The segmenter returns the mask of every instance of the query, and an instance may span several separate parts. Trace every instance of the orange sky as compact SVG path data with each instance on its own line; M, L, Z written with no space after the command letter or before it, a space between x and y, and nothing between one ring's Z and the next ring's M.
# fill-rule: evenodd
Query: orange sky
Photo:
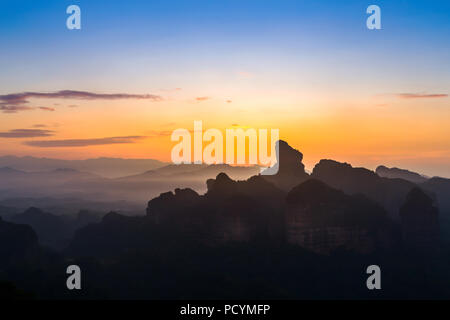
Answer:
M2 114L0 121L2 132L19 128L38 128L52 131L51 136L26 138L1 138L1 154L28 155L72 159L96 157L151 158L170 161L171 148L177 143L169 141L173 129L182 128L193 130L193 120L202 120L204 129L217 128L225 134L225 129L236 125L255 128L279 129L280 137L302 152L306 166L311 170L315 163L322 158L330 158L372 168L380 164L405 167L431 175L450 175L450 127L448 123L450 112L448 98L406 98L393 95L379 95L348 98L340 96L318 97L314 94L301 96L296 94L269 92L263 98L242 93L231 96L197 95L179 89L169 93L161 93L162 101L128 100L30 99L29 103L33 105L55 106L55 111L32 110L18 113ZM131 143L74 147L40 147L24 145L25 141L80 139L92 139L125 136L143 136Z

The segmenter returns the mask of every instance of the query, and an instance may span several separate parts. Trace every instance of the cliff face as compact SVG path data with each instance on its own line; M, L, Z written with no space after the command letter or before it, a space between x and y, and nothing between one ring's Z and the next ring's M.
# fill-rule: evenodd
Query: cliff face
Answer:
M413 188L408 194L406 198L405 203L401 206L400 211L402 230L402 235L404 243L407 247L413 248L419 250L433 250L439 244L439 232L438 209L434 206L431 198L418 188Z
M294 188L287 196L286 219L286 238L289 243L301 246L318 253L327 254L339 248L365 253L372 251L377 247L382 247L386 245L386 240L394 241L391 232L391 227L383 208L364 197L347 195L340 191L332 188L320 181L312 179Z

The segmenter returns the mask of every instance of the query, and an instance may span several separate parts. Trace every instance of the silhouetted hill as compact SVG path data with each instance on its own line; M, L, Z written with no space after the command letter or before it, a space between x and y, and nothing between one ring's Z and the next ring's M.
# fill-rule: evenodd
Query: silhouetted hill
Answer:
M428 195L419 188L415 186L407 195L404 203L401 207L399 212L401 219L403 237L405 244L415 249L431 251L438 249L439 236L438 208L434 206L433 201Z
M398 219L398 210L407 194L415 185L411 182L401 179L392 179L380 177L374 172L364 168L353 168L349 163L342 163L331 160L321 160L314 168L311 176L322 181L335 188L343 191L350 195L359 193L363 194L382 205L390 214L393 218Z
M24 212L11 217L9 221L16 223L25 224L31 226L36 232L39 238L41 244L61 249L65 246L70 236L70 227L64 222L63 218L50 213L45 212L37 208L31 207Z
M412 182L417 184L425 182L428 178L421 175L415 172L410 171L405 169L394 168L390 168L383 166L378 166L376 169L376 173L381 177L390 178L394 178L392 179L398 178Z
M180 181L199 180L203 182L207 179L212 178L223 172L225 173L234 179L245 179L253 175L258 174L260 170L258 166L241 167L237 166L232 166L225 164L215 164L211 165L199 164L180 164L178 165L169 165L137 175L123 177L116 179L122 182L137 182L157 180L176 180Z
M76 215L81 210L87 209L92 212L101 212L105 213L111 211L117 211L129 215L144 214L144 210L140 207L136 205L123 200L99 201L101 200L87 200L79 198L65 197L60 198L50 197L41 197L37 198L31 197L20 197L16 198L9 198L0 201L0 215L2 215L2 207L7 207L7 210L13 214L17 214L22 212L31 207L36 207L48 212L56 213L59 215Z
M23 257L37 249L38 245L38 239L36 234L30 226L5 222L0 216L0 267L6 265L15 259L22 259Z
M450 179L434 177L419 185L424 189L432 192L436 195L439 207L444 214L450 218Z

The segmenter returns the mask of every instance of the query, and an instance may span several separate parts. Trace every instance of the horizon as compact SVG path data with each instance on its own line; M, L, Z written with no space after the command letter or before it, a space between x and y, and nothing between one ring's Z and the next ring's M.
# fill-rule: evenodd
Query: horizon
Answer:
M23 156L7 155L0 155L0 158L10 157L25 158L31 158L43 160L71 161L103 160L101 159L110 160L140 160L157 161L164 165L160 168L170 165L179 166L188 165L209 166L213 166L222 165L234 167L250 167L254 166L261 167L261 166L253 164L241 165L237 164L219 163L210 164L202 163L201 164L191 163L187 164L183 163L179 164L175 164L171 162L165 162L161 160L152 158L127 158L105 157L88 158L76 159L54 158L42 157L36 157L28 155ZM385 167L388 169L395 169L406 170L410 172L418 174L425 178L441 178L450 179L450 177L446 176L428 175L422 172L417 172L408 168L399 167L386 165L387 164L378 164L375 168L361 167L355 166L351 163L344 161L338 161L334 159L326 158L321 159L311 167L310 167L305 164L305 171L309 174L311 174L315 166L322 160L329 160L336 161L340 163L344 163L349 164L354 168L363 168L375 172L378 167ZM15 169L14 167L8 166L1 166L0 168L10 168ZM40 171L32 171L35 172L42 172ZM58 169L64 169L63 167Z

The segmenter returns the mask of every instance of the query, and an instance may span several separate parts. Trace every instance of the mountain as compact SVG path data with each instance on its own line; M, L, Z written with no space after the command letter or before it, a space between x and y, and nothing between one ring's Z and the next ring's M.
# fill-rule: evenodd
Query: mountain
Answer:
M294 149L281 146L280 155L289 154L292 161L280 162L279 176L253 175L247 179L236 181L224 172L206 180L205 192L183 187L170 188L149 199L146 216L127 216L113 211L77 230L64 253L67 261L74 261L90 273L84 279L83 294L113 298L183 299L190 298L356 298L419 298L450 297L449 262L448 248L435 241L439 235L435 201L428 190L403 179L384 178L369 170L329 160L321 160L310 176L305 173L300 153ZM145 185L162 179L154 177L165 177L172 185L184 180L168 179L204 170L204 167L181 166L169 167L149 172L133 181L113 179L126 187L141 183ZM366 289L365 267L376 262L389 271L383 278L383 290L375 293ZM446 181L433 181L439 186ZM395 212L395 217L384 206Z
M35 250L38 246L38 239L36 234L30 226L29 226L7 222L0 217L0 267L4 266L13 260L25 257L29 253Z
M397 178L409 181L417 184L422 183L428 180L428 178L424 176L414 172L405 169L395 168L389 168L381 165L376 168L376 173L381 177L389 178L393 179Z
M2 156L0 159L0 167L11 167L16 169L30 172L51 171L60 168L67 168L76 170L89 172L98 175L111 178L135 174L149 170L155 169L166 165L166 163L152 159L133 159L111 158L101 158L81 160L66 160L46 158L39 158L27 156L23 157L9 156Z
M439 239L439 233L438 208L433 204L433 200L424 192L420 188L415 187L408 193L404 203L403 204L400 209L400 213L403 239L406 245L412 247L416 250L433 251L438 247Z
M311 177L322 181L332 187L343 191L350 195L360 193L377 202L383 206L390 214L395 219L399 219L398 211L407 194L415 185L414 183L401 179L382 178L372 171L364 168L355 168L347 163L342 163L332 160L321 160L314 168Z
M59 197L58 198L52 197L18 197L16 198L8 198L4 200L0 200L0 215L5 217L20 213L31 207L36 207L41 209L44 211L58 213L58 215L76 215L81 210L87 210L97 213L102 212L106 213L112 210L129 215L143 214L144 212L141 206L122 200L100 201L81 199L83 198Z
M28 172L7 168L0 168L0 200L8 198L19 197L42 197L59 195L57 196L74 197L78 193L83 193L86 191L85 186L94 185L106 180L98 175L67 168L58 168L50 171L38 172Z
M272 168L266 169L263 173L264 178L275 185L279 188L287 192L295 186L309 178L309 175L305 172L305 168L302 162L303 154L299 151L293 148L286 142L282 140L279 140L276 145L277 155L277 163Z
M45 211L35 207L30 207L22 213L10 216L7 221L30 226L34 229L38 237L40 244L50 247L57 250L61 250L66 247L76 230L92 223L99 223L104 214L96 212L92 212L87 210L80 210L76 215L56 215Z
M435 177L433 177L424 182L420 184L420 187L424 189L434 193L436 195L439 206L442 212L450 219L450 179Z
M41 244L60 249L64 247L65 244L70 236L69 227L65 222L63 218L50 213L45 212L40 209L32 207L20 214L15 215L10 218L10 221L14 223L29 225L35 230Z
M333 188L318 180L310 179L292 189L288 194L286 199L287 205L286 214L287 241L319 253L328 253L339 248L365 253L371 252L378 247L390 247L395 241L394 230L385 210L380 205L364 196L360 195L348 195L341 191Z
M129 204L125 211L133 211L136 204L144 205L148 198L155 196L166 190L179 187L192 188L199 192L206 191L205 181L216 176L219 172L225 172L236 179L245 179L259 172L259 166L241 167L230 166L225 164L217 165L204 165L184 164L182 165L168 165L154 170L150 170L140 174L111 179L102 177L98 175L69 168L59 168L48 171L38 172L27 172L6 167L0 169L0 200L24 198L80 199L80 204L74 210L87 209L96 210L96 207L81 206L81 202L88 203L99 202L114 203L125 199ZM117 210L118 208L110 207L106 211ZM37 207L49 207L49 204L44 204Z
M240 166L231 166L227 164L215 164L211 165L199 164L184 164L176 165L172 164L153 170L148 171L141 174L123 177L116 179L119 181L123 181L127 182L136 181L134 182L162 179L183 181L184 180L199 180L203 182L207 179L212 178L223 172L225 173L234 179L246 179L251 176L259 173L260 169L258 166L238 167Z

